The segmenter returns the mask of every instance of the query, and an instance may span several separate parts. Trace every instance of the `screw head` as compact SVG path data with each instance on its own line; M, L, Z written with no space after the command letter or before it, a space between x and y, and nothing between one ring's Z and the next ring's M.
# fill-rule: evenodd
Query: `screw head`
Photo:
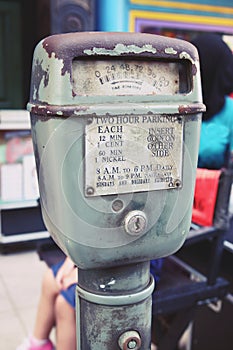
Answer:
M127 345L128 349L136 349L137 345L137 342L133 339L131 339L128 343Z
M175 186L178 188L181 187L182 184L180 180L178 178L175 182Z
M87 187L86 190L86 194L89 195L93 195L94 193L94 188L90 186L91 187Z
M138 332L136 331L131 330L124 333L119 337L118 342L119 345L121 350L130 350L128 349L135 350L139 350L141 347L141 338Z

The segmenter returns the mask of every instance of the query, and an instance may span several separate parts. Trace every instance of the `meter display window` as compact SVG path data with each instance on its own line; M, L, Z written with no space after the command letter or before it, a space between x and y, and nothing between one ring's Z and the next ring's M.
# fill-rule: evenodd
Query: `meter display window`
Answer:
M84 59L78 58L73 60L72 67L72 77L73 89L76 94L83 96L103 96L146 95L171 95L187 93L191 91L190 70L190 62L186 60L173 61L167 60L159 60L159 61L148 59L120 58L110 59L104 58L94 59Z

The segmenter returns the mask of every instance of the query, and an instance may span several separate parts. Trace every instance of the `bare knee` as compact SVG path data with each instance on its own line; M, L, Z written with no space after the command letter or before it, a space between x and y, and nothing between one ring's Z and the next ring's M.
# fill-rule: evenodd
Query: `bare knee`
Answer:
M43 277L42 284L42 292L43 294L48 296L49 297L55 297L57 296L59 292L59 288L58 287L54 276L52 270L48 268L45 273Z

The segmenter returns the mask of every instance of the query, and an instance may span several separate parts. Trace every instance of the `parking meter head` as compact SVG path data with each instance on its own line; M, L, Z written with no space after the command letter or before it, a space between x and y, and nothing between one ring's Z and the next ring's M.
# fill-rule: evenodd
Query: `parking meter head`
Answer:
M198 151L201 116L203 110L198 55L194 46L185 41L147 34L135 33L104 33L96 32L53 35L41 41L35 49L33 63L30 100L28 106L31 116L32 133L37 165L43 217L49 232L61 248L82 268L96 268L102 266L113 266L158 258L171 254L181 247L189 231Z

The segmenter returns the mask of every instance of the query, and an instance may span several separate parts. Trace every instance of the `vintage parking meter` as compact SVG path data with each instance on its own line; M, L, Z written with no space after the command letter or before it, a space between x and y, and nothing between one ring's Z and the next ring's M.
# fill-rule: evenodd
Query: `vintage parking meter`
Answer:
M92 349L150 349L150 311L153 282L149 272L149 260L172 254L182 245L189 231L198 148L201 113L204 109L202 102L198 56L195 48L187 42L149 34L129 33L94 33L56 34L43 40L37 46L34 54L30 100L28 107L31 113L32 132L38 171L42 212L45 223L53 238L63 250L79 266L79 280L77 288L77 312L78 348L83 350Z

